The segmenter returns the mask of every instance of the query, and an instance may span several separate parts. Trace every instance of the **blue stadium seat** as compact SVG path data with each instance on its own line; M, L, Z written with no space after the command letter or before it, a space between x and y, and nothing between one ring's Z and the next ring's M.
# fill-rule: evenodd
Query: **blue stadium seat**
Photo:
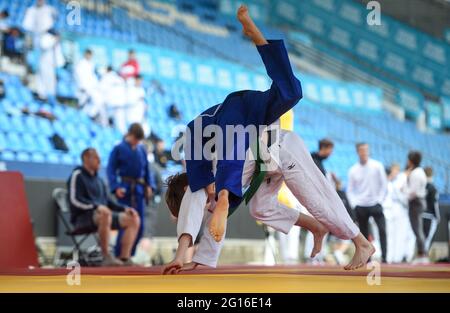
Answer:
M0 151L4 150L6 148L7 144L6 135L5 137L4 133L0 132Z
M71 138L75 138L75 131L72 129L71 128L72 132L70 133L66 132L66 128L63 122L62 122L58 120L54 120L52 124L53 130L54 132L62 137L66 136Z
M23 149L26 151L32 152L36 151L40 151L40 148L38 144L37 146L36 138L34 137L29 133L25 133L22 135L23 145Z
M37 122L40 133L46 136L50 136L54 133L51 122L47 119L43 118L37 118Z
M74 165L74 158L69 154L62 154L61 157L61 163L64 164L70 165Z
M24 132L25 130L24 121L22 117L20 116L13 116L12 118L11 116L10 125L11 129L17 132Z
M10 118L5 114L0 113L0 130L5 131L9 131L11 128Z
M35 134L39 134L43 131L39 128L38 122L36 117L32 116L25 116L23 120L24 120L24 124L27 131L28 132Z
M40 147L40 151L45 152L49 152L53 150L53 147L51 143L49 138L44 135L38 135L36 138L37 145Z
M59 164L60 162L59 154L54 152L50 152L46 154L46 160L48 163L55 164Z

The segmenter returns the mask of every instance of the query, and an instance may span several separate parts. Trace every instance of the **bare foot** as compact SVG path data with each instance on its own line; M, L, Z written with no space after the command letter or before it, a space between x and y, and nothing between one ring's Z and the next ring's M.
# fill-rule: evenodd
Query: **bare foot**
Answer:
M227 221L229 205L228 202L223 200L224 199L219 199L216 204L210 224L209 231L212 236L216 242L220 242L222 239L225 232L225 228Z
M328 232L328 229L320 223L318 221L318 226L316 231L312 232L312 233L314 237L314 245L311 254L311 258L314 258L321 250L323 242L323 239Z
M344 267L345 270L354 270L366 265L370 257L375 253L375 249L373 245L360 233L353 241L354 241L356 249L353 257L349 264Z

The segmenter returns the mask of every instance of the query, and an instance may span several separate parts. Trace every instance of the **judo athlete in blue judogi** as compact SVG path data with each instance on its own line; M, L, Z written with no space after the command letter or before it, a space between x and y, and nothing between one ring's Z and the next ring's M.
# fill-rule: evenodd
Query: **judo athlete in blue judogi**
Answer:
M281 116L297 104L302 96L301 84L293 74L283 40L266 40L251 19L245 6L240 6L237 15L245 34L254 42L266 68L267 74L273 81L270 89L264 92L256 91L242 91L230 94L221 104L211 107L188 124L186 140L186 174L179 174L169 178L166 201L172 214L178 218L177 227L179 245L174 261L165 266L163 273L174 273L195 268L199 264L215 267L224 237L228 215L245 199L252 216L265 224L285 233L294 225L306 228L314 234L313 257L320 251L323 237L329 230L341 238L353 239L356 248L355 255L345 269L353 269L363 266L374 252L374 248L360 232L347 213L334 188L323 176L313 161L308 150L298 135L273 127ZM278 202L277 197L283 182L312 216L305 215ZM204 218L209 231L204 232L192 263L183 264L184 254L197 236ZM255 141L247 132L251 125L258 129ZM279 131L279 137L271 143L273 131ZM210 149L212 137L216 149ZM231 125L235 132L226 132ZM198 132L203 133L199 140ZM240 153L243 149L244 158Z
M137 236L132 249L132 255L134 255L137 245L143 234L144 229L145 211L146 204L152 195L152 188L154 188L154 181L149 170L146 148L140 142L144 137L144 132L142 126L136 122L130 125L128 132L122 142L115 146L110 155L107 167L107 172L108 180L111 192L114 193L119 203L132 207L138 212L141 222ZM115 248L115 254L120 255L120 245L124 233L119 231Z

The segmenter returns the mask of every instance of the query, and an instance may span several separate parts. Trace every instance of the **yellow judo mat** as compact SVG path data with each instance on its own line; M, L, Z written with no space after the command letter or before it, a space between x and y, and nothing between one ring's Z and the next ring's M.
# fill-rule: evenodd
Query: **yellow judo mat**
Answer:
M314 292L374 293L383 292L450 292L450 266L446 265L418 267L410 266L382 266L379 272L365 269L352 272L345 271L338 267L294 266L260 267L230 266L212 270L197 270L188 274L167 276L159 275L160 267L147 268L81 268L78 282L74 275L67 270L12 270L0 272L0 292L75 292L113 292L187 293L291 293Z

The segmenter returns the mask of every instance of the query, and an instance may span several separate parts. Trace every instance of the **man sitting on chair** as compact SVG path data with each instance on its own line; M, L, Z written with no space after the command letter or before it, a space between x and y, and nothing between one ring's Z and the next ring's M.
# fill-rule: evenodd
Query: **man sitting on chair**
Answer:
M135 240L140 224L140 219L138 213L132 208L121 205L111 199L108 195L109 194L104 182L97 174L100 167L100 158L97 152L94 148L87 148L81 153L82 166L76 167L73 171L68 181L69 199L71 214L71 221L77 231L88 233L97 231L100 239L101 250L103 255L103 266L133 265L130 259L132 245ZM121 241L121 249L120 260L111 255L109 251L109 238L111 229L124 229L124 234Z

